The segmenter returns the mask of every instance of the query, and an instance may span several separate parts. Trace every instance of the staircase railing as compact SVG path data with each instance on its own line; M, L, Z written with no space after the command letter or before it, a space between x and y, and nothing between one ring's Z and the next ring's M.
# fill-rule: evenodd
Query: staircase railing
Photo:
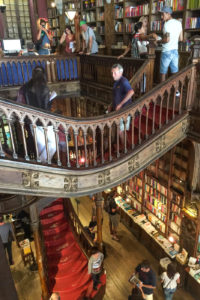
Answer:
M67 162L62 161L63 166L70 168L84 168L100 166L113 161L123 156L148 139L164 127L168 125L180 116L184 112L192 107L195 96L195 87L196 69L195 65L190 65L177 74L171 77L163 83L157 86L149 92L138 99L131 105L125 109L105 115L93 118L85 118L79 119L62 117L61 115L52 114L10 101L4 99L0 99L1 123L1 129L0 156L12 160L19 160L22 162L40 163L41 161L37 143L37 130L38 124L44 129L43 133L44 145L47 155L46 163L52 166L61 165L60 153L63 151ZM124 145L120 144L120 119L126 124L128 116L131 116L132 129L128 132L124 131ZM55 154L52 162L50 155L48 137L48 125L52 125L52 131L55 136ZM180 98L176 97L176 90L180 90ZM63 137L62 144L60 141L60 136L62 132ZM60 144L65 145L64 150L60 149ZM31 131L27 132L31 124Z
M65 198L63 201L64 209L66 215L73 231L82 249L87 257L89 257L91 248L94 246L94 243L89 236L86 231L85 231L83 226L70 200Z
M41 66L45 69L47 77L47 81L52 83L56 82L60 82L79 79L80 65L79 61L79 57L75 56L57 56L52 55L48 56L26 56L8 57L4 57L0 59L0 87L11 87L18 86L22 85L28 81L32 78L32 71L37 65Z

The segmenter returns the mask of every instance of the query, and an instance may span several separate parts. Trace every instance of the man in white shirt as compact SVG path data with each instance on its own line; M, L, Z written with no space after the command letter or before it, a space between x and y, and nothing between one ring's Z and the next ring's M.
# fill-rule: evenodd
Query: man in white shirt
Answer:
M161 41L162 45L162 49L160 66L161 82L165 81L169 66L172 74L178 72L178 63L179 59L178 50L178 42L183 40L182 30L182 26L181 22L177 20L172 18L172 9L169 7L165 6L161 11L161 17L164 22L163 33L163 37Z
M87 55L94 54L98 53L98 45L96 39L95 34L92 28L89 27L84 20L82 21L80 21L80 27L83 32L84 32L84 35L82 43L82 51L78 53L81 54L83 54L85 51L86 49L86 53Z

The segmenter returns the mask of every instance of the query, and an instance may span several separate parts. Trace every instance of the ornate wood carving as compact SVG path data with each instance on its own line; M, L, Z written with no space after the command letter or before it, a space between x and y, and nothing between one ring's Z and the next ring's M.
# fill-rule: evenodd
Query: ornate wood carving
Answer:
M78 188L78 177L76 176L67 176L69 177L65 177L64 180L64 190L67 192L77 192Z
M103 172L98 175L98 184L102 186L110 183L111 179L110 176L110 172L111 171L107 170Z

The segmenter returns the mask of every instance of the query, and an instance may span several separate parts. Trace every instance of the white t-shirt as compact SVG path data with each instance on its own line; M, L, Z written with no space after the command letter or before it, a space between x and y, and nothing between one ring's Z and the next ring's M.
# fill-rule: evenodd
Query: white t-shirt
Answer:
M173 278L174 279L170 279L167 275L167 272L163 272L165 273L162 273L161 278L163 282L163 288L172 289L176 288L177 286L177 281L180 277L180 274L178 273L175 274Z
M182 30L182 26L181 22L175 19L171 19L167 21L166 21L163 28L163 34L169 33L170 34L169 38L170 38L169 42L162 45L162 52L164 52L172 50L177 50L178 48L178 43L180 34Z

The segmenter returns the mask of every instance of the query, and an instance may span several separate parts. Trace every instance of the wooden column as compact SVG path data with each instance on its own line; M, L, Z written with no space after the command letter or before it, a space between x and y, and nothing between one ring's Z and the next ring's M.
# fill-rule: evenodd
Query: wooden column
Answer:
M37 38L37 27L35 15L34 5L33 0L28 0L29 4L29 8L30 20L31 25L32 37L33 41L36 42Z
M96 199L96 209L97 225L97 241L99 250L102 251L103 246L102 233L102 207L103 205L102 194L100 191L98 194L97 192Z
M44 300L48 300L49 298L49 292L47 282L47 280L44 267L44 259L42 249L42 243L40 234L39 229L39 221L37 208L36 204L32 204L30 207L30 212L31 224L33 232L35 245L36 253L36 257L40 279L41 285L42 295L42 299Z
M0 239L0 255L1 259L0 276L0 299L4 300L8 300L12 299L13 300L17 300L19 299L17 295L17 294L13 280L9 265L8 266L8 261L6 257L6 252L5 252L1 238Z

